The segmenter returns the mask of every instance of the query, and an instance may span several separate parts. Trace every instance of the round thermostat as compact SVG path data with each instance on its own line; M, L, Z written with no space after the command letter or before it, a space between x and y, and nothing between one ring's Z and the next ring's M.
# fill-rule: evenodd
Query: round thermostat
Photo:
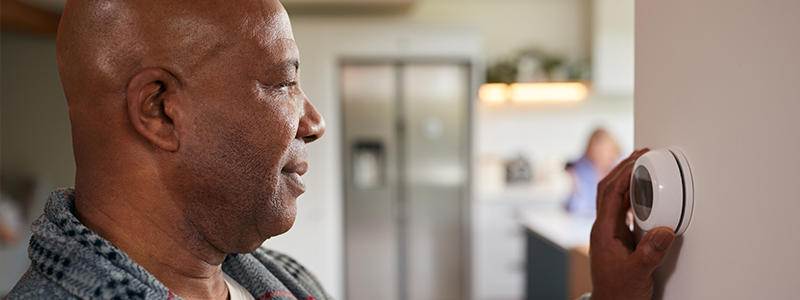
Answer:
M634 165L631 181L630 197L636 223L642 230L647 231L664 226L671 228L675 232L676 236L684 233L689 225L692 214L694 199L692 175L686 158L681 151L675 148L650 151L638 158Z

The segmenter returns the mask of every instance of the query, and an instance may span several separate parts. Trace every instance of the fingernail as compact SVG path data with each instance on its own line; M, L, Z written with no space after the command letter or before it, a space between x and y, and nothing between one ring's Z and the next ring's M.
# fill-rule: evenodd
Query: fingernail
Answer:
M651 240L651 242L655 248L663 252L669 249L674 240L674 233L670 229L664 228L656 229L653 237Z

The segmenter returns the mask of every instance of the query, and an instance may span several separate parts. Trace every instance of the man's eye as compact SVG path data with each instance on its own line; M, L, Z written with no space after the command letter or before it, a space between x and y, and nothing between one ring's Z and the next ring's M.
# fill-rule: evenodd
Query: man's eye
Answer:
M262 85L262 89L269 92L269 93L284 94L288 93L289 88L298 84L297 81L287 81L287 82L276 84L266 85Z
M295 85L298 83L295 81L291 81L293 82L288 82L279 84L278 87L281 88L287 88Z

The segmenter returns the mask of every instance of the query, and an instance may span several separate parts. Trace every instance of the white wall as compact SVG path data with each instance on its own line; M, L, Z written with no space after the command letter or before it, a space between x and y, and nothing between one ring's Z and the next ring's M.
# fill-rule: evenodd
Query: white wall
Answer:
M800 177L800 84L800 35L797 31L800 26L800 2L772 0L676 0L672 1L636 1L636 53L635 134L636 146L656 148L678 146L683 149L689 161L694 180L695 198L694 215L684 236L676 241L670 254L657 273L657 299L790 299L798 297L797 284L800 274L800 236L796 233L800 225L800 199L797 188Z
M456 24L464 24L477 28L484 38L483 50L489 63L506 56L514 55L518 51L525 48L537 48L553 54L560 54L569 59L580 60L590 59L591 53L591 0L417 0L406 18L414 22Z
M593 0L592 54L593 88L595 93L607 95L624 95L629 96L633 93L634 85L634 0Z

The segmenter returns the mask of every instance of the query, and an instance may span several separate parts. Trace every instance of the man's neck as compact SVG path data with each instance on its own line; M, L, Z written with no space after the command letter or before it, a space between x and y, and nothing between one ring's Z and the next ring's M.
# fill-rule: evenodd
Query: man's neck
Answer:
M205 240L189 222L184 220L182 211L166 194L154 196L152 192L159 189L148 189L150 196L134 190L98 192L89 189L83 190L76 181L75 194L76 217L87 227L119 248L178 296L188 299L228 299L229 292L222 276L221 265L227 254L219 251Z

